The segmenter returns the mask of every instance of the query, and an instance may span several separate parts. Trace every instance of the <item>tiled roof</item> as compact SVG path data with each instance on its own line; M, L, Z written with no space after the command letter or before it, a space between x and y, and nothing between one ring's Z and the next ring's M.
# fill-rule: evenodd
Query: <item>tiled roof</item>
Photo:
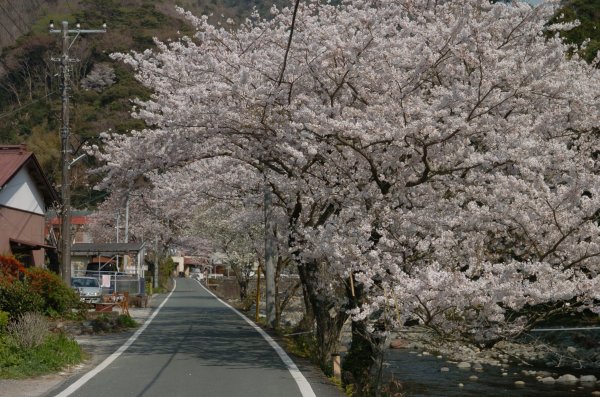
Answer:
M15 175L33 154L33 153L27 151L25 145L0 145L0 187L6 185L11 178Z
M42 170L40 165L32 152L28 151L25 145L0 145L0 188L4 187L18 172L22 167L28 167L30 174L40 189L44 197L45 202L49 205L59 200L56 192L47 179Z

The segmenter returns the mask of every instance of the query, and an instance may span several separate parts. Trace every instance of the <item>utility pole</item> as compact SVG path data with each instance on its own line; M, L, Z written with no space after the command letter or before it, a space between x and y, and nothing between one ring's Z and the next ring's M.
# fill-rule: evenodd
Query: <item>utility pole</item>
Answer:
M274 294L275 290L275 266L274 264L275 256L274 232L272 210L272 192L267 182L267 178L265 173L264 186L264 206L265 228L265 279L266 309L267 323L272 329L275 325L276 317L275 298Z
M61 188L62 210L61 239L61 259L60 272L64 282L70 285L71 273L71 204L70 177L70 165L71 167L69 141L70 136L69 125L69 93L70 71L70 64L78 60L70 58L69 53L70 48L74 42L81 33L106 33L106 24L103 24L103 29L80 29L79 23L76 24L76 29L68 29L68 21L62 21L61 29L55 29L53 21L50 21L49 29L49 33L54 34L61 34L63 45L61 58L51 59L60 63L62 84L62 126L60 131L61 147ZM75 34L72 41L70 41L71 34Z

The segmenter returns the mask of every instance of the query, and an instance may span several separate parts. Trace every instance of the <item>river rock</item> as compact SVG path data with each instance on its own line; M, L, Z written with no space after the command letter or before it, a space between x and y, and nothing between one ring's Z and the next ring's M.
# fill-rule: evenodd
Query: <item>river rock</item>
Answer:
M560 376L557 380L558 383L565 384L573 384L578 382L579 380L578 378L573 375L569 374L565 374L565 375Z
M451 370L447 367L443 367L439 370L442 372L448 372Z
M483 371L483 367L482 364L478 363L474 363L473 368L476 371Z
M566 350L570 353L574 353L578 350L574 347L572 346L568 346Z
M397 338L398 339L393 339L390 343L390 348L394 349L398 349L405 348L407 345L407 341Z
M459 362L457 365L458 368L461 369L469 369L471 368L471 364L468 362Z
M600 396L600 391L594 391L590 394L593 396Z
M538 376L542 378L551 377L552 375L552 373L548 371L537 371L536 376Z
M580 376L580 382L583 383L595 383L597 380L596 376L592 375L584 375Z
M554 384L556 381L557 380L552 377L548 376L549 377L544 377L539 379L539 383L540 382L544 384Z
M521 387L525 386L525 382L523 381L516 381L514 382L515 386L520 387Z
M477 381L478 379L479 378L475 375L471 375L469 378L469 380L473 381Z

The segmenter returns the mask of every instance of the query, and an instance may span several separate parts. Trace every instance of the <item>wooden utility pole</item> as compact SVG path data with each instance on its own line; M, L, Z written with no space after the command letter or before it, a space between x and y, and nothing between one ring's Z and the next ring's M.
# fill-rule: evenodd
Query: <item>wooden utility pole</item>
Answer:
M256 287L255 314L255 322L257 322L257 324L259 320L259 316L260 296L260 281L261 267L259 264L257 271L257 282Z
M81 29L78 22L75 29L68 29L68 21L62 21L61 29L55 29L53 21L50 20L49 33L62 35L62 56L59 58L53 58L52 60L60 63L61 70L62 90L62 126L60 131L61 149L61 189L62 211L61 234L61 258L60 271L63 281L70 286L71 272L71 206L70 173L71 162L70 155L69 102L70 64L79 60L70 58L69 53L70 48L74 42L81 33L106 33L106 24L104 24L102 29ZM70 34L75 34L72 41Z
M272 209L272 194L271 189L267 182L266 176L265 174L264 195L264 206L265 228L265 280L266 308L266 317L268 326L274 328L276 324L275 289L275 250L274 231Z

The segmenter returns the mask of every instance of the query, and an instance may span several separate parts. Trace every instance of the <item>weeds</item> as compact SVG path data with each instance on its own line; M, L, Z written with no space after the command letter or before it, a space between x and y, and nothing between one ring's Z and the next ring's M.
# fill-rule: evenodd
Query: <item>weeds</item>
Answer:
M20 348L29 349L37 347L41 345L49 334L49 322L42 314L28 312L22 315L16 320L8 324L7 329L8 334Z
M84 358L83 352L77 343L62 333L60 334L51 334L45 339L43 343L35 347L25 349L19 346L13 338L9 335L0 335L0 378L11 378L16 379L30 377L57 371L64 368L81 362Z

